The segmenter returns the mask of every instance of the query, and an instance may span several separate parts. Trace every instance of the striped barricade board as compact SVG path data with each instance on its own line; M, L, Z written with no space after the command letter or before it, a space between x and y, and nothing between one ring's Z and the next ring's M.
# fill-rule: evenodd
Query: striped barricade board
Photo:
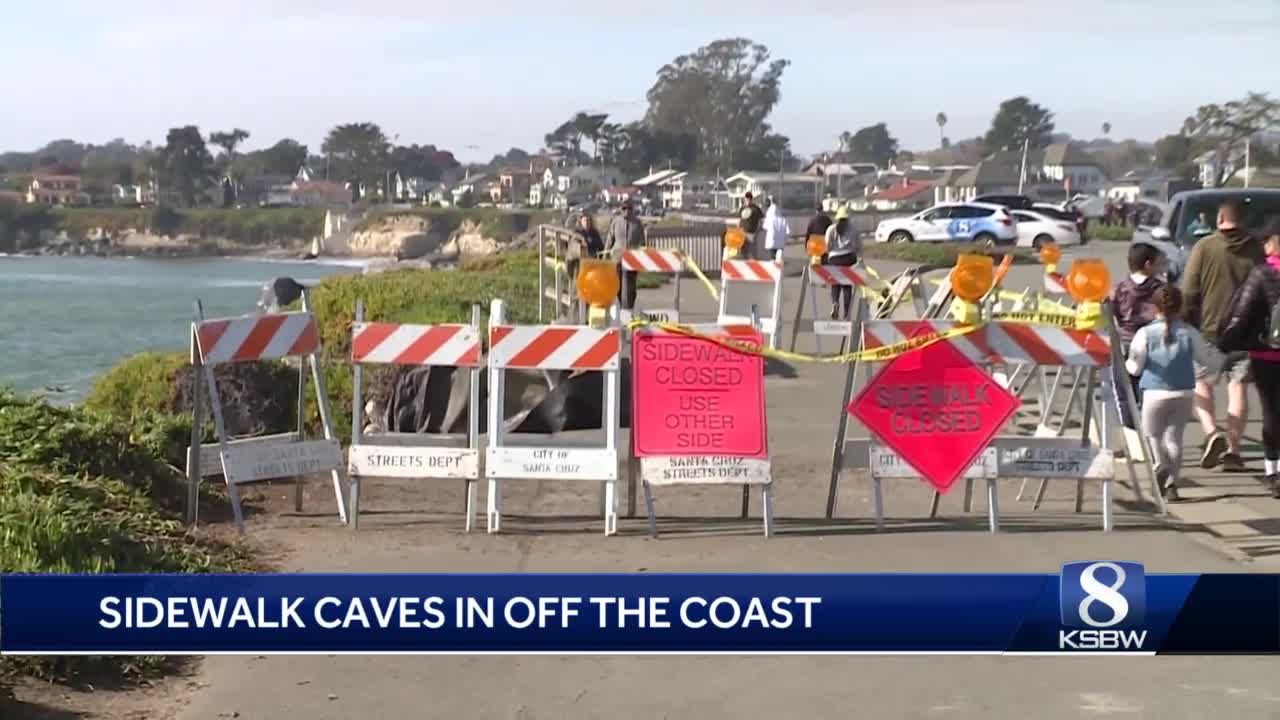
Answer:
M495 299L490 312L488 367L489 374L488 443L485 455L485 474L489 482L488 507L488 531L497 533L501 528L502 482L506 480L582 480L604 483L605 535L613 535L617 528L616 491L621 388L620 381L622 329L617 327L616 305L612 309L611 326L602 328L579 326L513 325L505 323L505 303ZM518 369L548 371L591 371L604 373L602 411L604 442L573 442L552 437L508 439L503 414L505 403L505 371Z
M363 303L358 301L352 331L353 397L353 440L347 458L347 469L351 480L350 499L352 528L358 528L361 480L368 478L411 480L464 480L466 497L464 527L470 532L474 515L475 483L480 477L479 422L479 377L482 349L479 325L480 308L472 307L472 324L447 324L427 325L364 321ZM363 409L362 368L367 364L444 368L467 373L467 432L462 436L391 432L365 433L362 420Z
M781 312L783 267L781 262L761 260L723 260L721 266L721 286L717 324L750 324L753 305L758 313L759 326L768 338L770 347L777 347L777 340L782 324Z
M627 249L620 257L620 266L627 271L661 274L671 276L670 283L673 289L670 307L648 307L631 311L621 310L621 322L625 325L635 317L654 322L680 323L681 291L680 274L685 267L684 256L678 250L650 248Z
M243 514L237 485L281 478L296 478L295 509L302 511L301 478L311 473L331 472L339 516L346 521L346 509L341 492L345 465L333 427L325 383L318 359L321 347L316 321L309 309L309 297L304 290L301 311L212 319L205 319L198 300L191 330L191 361L204 381L217 436L217 443L200 443L203 424L203 393L196 390L193 417L193 441L187 452L189 490L187 519L195 524L198 513L198 485L202 476L211 475L214 468L220 468L227 487L238 529L244 533ZM297 391L299 423L303 418L307 364L316 387L316 395L324 438L305 440L302 426L292 432L254 438L233 439L228 436L213 368L221 364L281 360L288 358L302 358Z

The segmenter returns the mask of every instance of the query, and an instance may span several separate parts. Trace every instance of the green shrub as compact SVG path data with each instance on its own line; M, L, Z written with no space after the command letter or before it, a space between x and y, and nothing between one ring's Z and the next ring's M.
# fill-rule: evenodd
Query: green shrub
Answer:
M864 254L866 258L898 261L916 264L942 267L954 265L960 254L985 254L993 256L998 264L1003 255L1013 255L1013 264L1035 264L1040 262L1030 249L1022 248L1000 247L988 249L969 243L869 243L864 246Z
M1124 226L1110 226L1095 222L1090 224L1087 228L1087 236L1089 240L1109 241L1120 242L1131 242L1134 232L1133 228Z
M182 480L144 445L133 441L127 428L110 418L80 408L52 407L42 400L22 398L0 388L0 573L233 572L250 568L246 551L187 533L175 512L184 493ZM66 678L90 669L129 673L155 671L164 666L164 658L43 657L39 658L0 658L0 674L26 673L48 678Z
M494 238L507 238L527 231L540 224L552 223L557 215L554 211L536 209L509 211L496 208L428 208L377 210L369 213L355 228L357 232L369 229L388 217L401 216L415 216L430 219L434 227L438 224L443 232L452 233L467 219L479 224L482 234Z
M172 412L175 392L175 382L181 369L190 363L186 353L143 352L125 358L95 380L85 401L86 407L111 414L122 419L131 419L152 412Z

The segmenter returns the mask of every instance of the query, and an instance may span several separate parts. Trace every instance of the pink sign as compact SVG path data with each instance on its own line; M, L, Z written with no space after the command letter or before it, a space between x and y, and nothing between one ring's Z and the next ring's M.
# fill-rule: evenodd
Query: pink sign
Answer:
M634 335L632 352L633 446L636 457L687 456L723 456L764 458L768 456L764 385L764 361L760 356L743 353L705 339L665 333L639 332ZM734 333L733 338L760 346L762 339L758 333L750 335Z

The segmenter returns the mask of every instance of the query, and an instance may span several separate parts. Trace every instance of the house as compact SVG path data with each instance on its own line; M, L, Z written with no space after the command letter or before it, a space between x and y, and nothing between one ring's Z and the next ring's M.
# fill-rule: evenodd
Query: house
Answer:
M867 198L870 208L878 211L889 212L903 211L908 212L914 212L925 209L933 204L934 196L933 190L935 186L934 182L915 180L904 177L901 182L889 188L876 193Z
M1104 192L1106 198L1132 203L1141 199L1165 203L1176 193L1201 187L1198 181L1175 178L1170 171L1134 169L1113 182L1109 183Z
M731 205L733 210L740 209L745 203L744 195L750 191L756 199L769 196L778 198L783 207L810 207L819 202L819 198L824 182L823 177L802 173L740 172L724 181L727 187Z
M529 196L533 178L533 174L527 170L512 168L504 168L499 175L497 193L495 197L492 188L490 193L494 203L509 203L513 204L525 202Z
M1042 181L1055 183L1063 187L1067 195L1076 194L1094 195L1105 189L1108 179L1102 166L1091 156L1072 143L1054 143L1045 148L1037 164ZM1028 166L1031 167L1031 159L1029 155Z
M565 187L557 183L557 189L569 193L582 190L591 191L597 191L605 187L616 186L622 183L622 174L617 168L602 166L581 166L571 170L567 175L561 177L566 179Z
M290 204L303 207L332 208L346 208L350 206L352 199L350 190L342 185L337 183L322 180L316 181L300 181L296 180L291 184Z
M408 177L397 171L393 173L392 184L395 198L403 202L420 203L425 204L432 182L422 177Z
M947 171L934 188L934 202L968 202L981 195L992 194L1011 194L1019 192L1020 165L1010 163L1007 158L994 157L983 160L967 171Z
M716 208L715 197L716 190L724 190L723 184L716 179L697 176L682 171L659 182L662 207L668 209L685 210Z
M492 177L486 174L479 174L472 176L468 171L464 177L450 192L453 205L458 205L464 196L469 194L474 202L478 202L482 195L488 195Z
M443 182L437 182L428 189L427 199L427 203L431 205L448 206L452 204L452 194L448 185Z
M554 168L556 163L552 157L545 155L530 156L528 169L530 174L535 177L543 177L546 171Z
M528 204L532 207L542 207L545 200L549 199L555 189L540 182L534 182L530 187L528 197Z
M651 169L649 174L632 182L631 185L638 189L640 195L647 203L656 205L661 203L661 182L677 175L682 171L672 169L662 170L655 172Z
M864 162L830 162L823 160L813 162L803 169L804 173L823 178L825 182L822 192L824 196L841 197L847 198L863 194L867 178L875 176L879 169L874 163Z
M644 194L642 189L633 185L627 186L613 186L605 188L601 194L602 199L605 204L611 206L617 206L629 200L635 202L642 199Z
M246 176L241 180L238 195L239 202L246 206L279 206L292 204L291 192L295 176L267 174Z
M33 178L28 188L25 198L27 203L36 204L68 206L88 205L89 197L82 190L80 177L72 175L46 175Z

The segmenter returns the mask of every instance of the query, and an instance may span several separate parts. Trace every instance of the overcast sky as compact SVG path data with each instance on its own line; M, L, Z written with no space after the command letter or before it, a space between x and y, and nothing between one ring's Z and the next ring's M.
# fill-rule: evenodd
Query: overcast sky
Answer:
M864 0L814 0L711 2L660 0L620 4L589 0L442 2L438 0L133 0L118 2L0 0L0 150L29 150L63 136L98 143L117 137L162 142L167 127L195 123L204 131L241 127L251 131L250 149L290 136L317 150L327 129L339 122L375 121L401 143L435 143L469 160L483 160L514 145L536 150L546 132L578 109L609 111L618 122L637 119L659 66L714 39L742 35L769 46L776 57L790 59L772 122L804 155L832 148L839 132L884 120L905 149L937 146L936 112L948 113L947 136L959 139L983 134L1000 100L1023 93L1055 112L1058 129L1082 138L1099 135L1104 120L1113 123L1112 137L1151 140L1175 130L1198 104L1231 100L1250 90L1280 94L1280 0L1244 0L1139 2L1132 0Z

